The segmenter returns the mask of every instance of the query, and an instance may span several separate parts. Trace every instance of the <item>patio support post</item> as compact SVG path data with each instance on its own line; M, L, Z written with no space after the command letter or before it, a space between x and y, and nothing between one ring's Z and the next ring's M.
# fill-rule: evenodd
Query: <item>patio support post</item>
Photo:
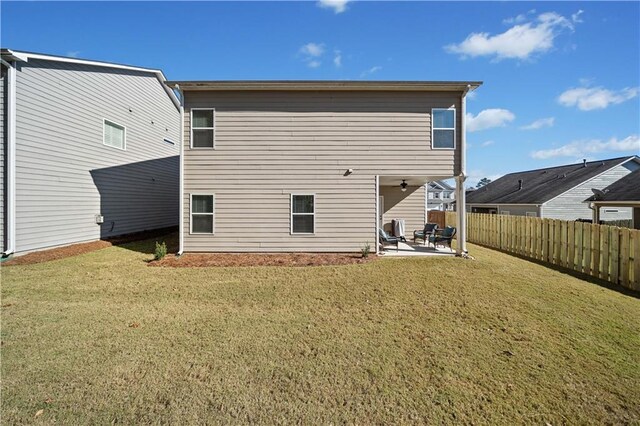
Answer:
M455 178L456 184L457 236L457 245L456 254L459 256L467 254L466 237L466 201L464 185L466 178L466 96L472 86L468 85L461 97L461 111L460 146L460 174Z
M458 176L455 178L456 184L456 189L455 189L457 220L456 226L457 230L456 235L457 244L456 251L456 255L462 255L467 253L466 240L466 202L464 184L465 179L464 176Z
M376 175L375 180L375 207L376 205L375 212L375 250L376 254L379 254L379 234L378 230L380 218L379 191L379 177L380 176Z

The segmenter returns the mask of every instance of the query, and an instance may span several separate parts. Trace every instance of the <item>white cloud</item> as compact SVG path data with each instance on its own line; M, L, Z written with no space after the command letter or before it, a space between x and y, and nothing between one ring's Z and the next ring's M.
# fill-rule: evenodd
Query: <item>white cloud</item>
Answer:
M558 101L561 105L569 107L575 106L582 111L588 111L598 109L604 109L613 104L618 104L634 98L638 95L640 88L636 87L630 87L622 89L618 91L609 90L602 87L580 87L568 89L558 97Z
M379 66L377 65L372 67L367 70L363 71L360 76L362 78L375 73L381 70L383 66Z
M571 18L574 23L580 23L584 22L580 16L581 15L585 12L582 10L578 10L577 12L571 15Z
M483 147L487 147L494 144L495 142L491 140L489 140L484 142L480 145Z
M312 57L317 57L322 56L325 50L324 43L315 43L311 42L304 45L300 48L300 53L307 56Z
M574 141L568 144L552 149L534 151L529 155L535 159L546 159L558 157L588 157L588 154L594 154L612 151L616 152L627 151L637 154L640 152L640 138L636 135L631 135L624 139L620 140L614 137L606 141L597 139L589 140L582 140Z
M520 127L521 130L536 130L547 127L551 127L554 125L555 119L554 117L550 117L546 118L543 118L536 120L531 123L527 125L523 126Z
M68 51L66 55L67 57L76 58L79 56L80 52L81 51Z
M302 46L299 50L299 52L302 56L304 62L311 68L318 68L321 64L320 58L324 55L325 51L325 45L322 43L315 43L311 42Z
M347 3L351 0L320 0L315 4L322 8L333 9L334 13L338 14L345 12L347 8L346 9Z
M339 69L342 65L342 57L341 52L340 50L336 50L334 53L334 57L333 61L335 66Z
M486 109L474 116L472 113L467 113L466 118L466 124L468 132L474 132L497 127L504 127L507 123L512 121L515 119L515 115L511 111L503 109Z
M580 11L574 15L576 20L570 20L554 12L543 13L539 15L531 22L521 23L528 18L522 14L512 19L515 25L502 33L494 35L485 32L479 33L471 33L465 40L458 44L450 44L444 47L447 52L460 55L462 58L484 56L494 57L497 61L505 58L525 60L536 54L544 53L552 49L554 45L554 39L565 30L574 30L574 24L579 22Z

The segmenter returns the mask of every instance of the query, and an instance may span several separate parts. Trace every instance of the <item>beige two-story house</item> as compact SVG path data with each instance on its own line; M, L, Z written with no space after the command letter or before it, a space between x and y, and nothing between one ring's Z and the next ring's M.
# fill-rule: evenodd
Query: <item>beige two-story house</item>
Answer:
M378 227L388 228L392 218L403 218L408 233L425 225L427 206L425 183L455 177L457 201L464 205L465 151L465 95L482 84L478 82L268 81L179 81L166 83L181 93L183 108L183 151L181 155L181 213L180 252L355 252L367 243L378 248ZM458 253L465 252L464 218L461 214L458 225Z

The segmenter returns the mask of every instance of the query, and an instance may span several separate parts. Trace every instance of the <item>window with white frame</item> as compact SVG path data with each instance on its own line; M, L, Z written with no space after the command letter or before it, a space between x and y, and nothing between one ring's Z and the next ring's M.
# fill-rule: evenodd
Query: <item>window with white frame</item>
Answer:
M212 109L191 109L191 148L215 148L215 111Z
M109 146L124 150L126 146L126 129L125 127L111 121L104 119L103 136L103 144Z
M499 214L506 215L510 215L510 211L503 210L499 212L501 213Z
M291 194L291 234L315 234L315 195L311 194Z
M214 195L208 194L191 194L191 234L214 234Z
M432 148L439 149L455 149L455 108L450 108L446 109L434 108L432 111Z
M527 212L525 213L527 217L537 217L537 213L535 212Z

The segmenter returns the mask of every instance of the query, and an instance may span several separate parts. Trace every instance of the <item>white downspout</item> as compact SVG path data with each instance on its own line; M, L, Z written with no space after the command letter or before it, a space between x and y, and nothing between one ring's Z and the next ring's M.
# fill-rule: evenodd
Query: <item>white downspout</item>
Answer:
M379 233L378 229L380 225L380 211L379 198L380 200L379 191L379 177L380 176L376 175L375 180L375 204L376 208L375 227L375 240L376 254L379 254Z
M16 165L15 167L16 156L16 61L10 63L6 63L8 66L8 84L7 107L7 150L6 154L7 162L7 192L6 196L7 202L7 246L1 256L7 256L15 252L16 248L16 184Z
M179 256L183 254L184 248L184 138L184 93L177 84L175 87L178 91L180 96L180 118L181 122L180 129L180 148L179 171L179 249L177 255Z
M456 204L458 212L457 217L457 242L456 255L466 255L467 251L466 238L466 198L464 184L466 177L466 95L472 87L468 84L461 96L461 129L460 164L460 173L456 178Z

